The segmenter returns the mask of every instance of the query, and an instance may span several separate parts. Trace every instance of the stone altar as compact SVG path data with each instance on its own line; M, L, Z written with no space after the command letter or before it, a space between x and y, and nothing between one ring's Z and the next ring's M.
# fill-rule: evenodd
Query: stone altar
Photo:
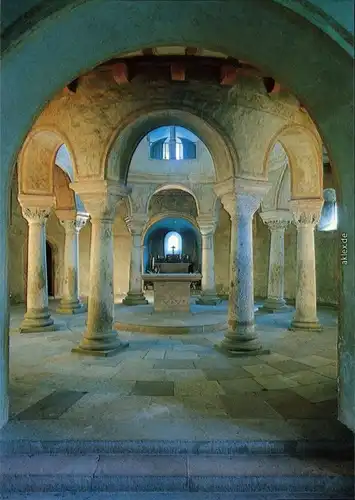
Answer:
M156 263L154 266L158 268L160 273L168 274L183 273L188 273L189 266L190 264L189 263L179 262L165 262L161 263Z
M153 282L154 288L154 312L190 312L190 288L191 282L201 281L202 275L196 273L192 274L182 273L166 273L162 274L143 274L142 279Z

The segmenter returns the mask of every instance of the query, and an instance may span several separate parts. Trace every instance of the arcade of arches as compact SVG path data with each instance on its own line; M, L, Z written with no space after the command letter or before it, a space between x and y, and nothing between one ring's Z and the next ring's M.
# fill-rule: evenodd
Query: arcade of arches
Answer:
M10 337L10 384L7 379L8 361L5 357L1 388L2 422L7 424L9 408L16 423L29 419L37 402L62 389L70 392L73 402L60 414L72 411L75 418L85 413L91 392L102 403L106 394L100 383L119 396L174 396L173 383L192 406L192 384L210 401L206 405L215 417L245 418L231 402L242 394L247 408L257 391L268 391L257 418L269 410L269 418L294 418L277 397L292 393L296 416L298 404L317 415L329 411L333 420L335 394L340 402L340 419L352 429L354 410L352 403L354 359L348 330L351 326L350 312L344 321L344 295L339 296L345 267L350 268L350 255L340 253L341 233L346 233L340 219L351 212L337 173L337 157L328 146L329 138L301 99L254 63L230 57L228 53L168 43L164 46L118 52L89 65L58 91L36 113L17 153L11 186L8 245ZM166 314L161 320L166 332L151 333L160 321L152 310L154 294L144 274L179 272L201 274L201 280L191 287L191 312L184 318L173 317L173 323L190 331L172 336ZM31 364L20 351L35 349L34 360L42 369L34 375L26 372ZM337 310L340 314L341 338L339 356L342 371L337 372L335 345L338 337ZM26 380L44 382L30 398L17 396L26 394ZM201 425L206 436L225 437L210 427ZM14 431L23 437L27 431L16 425ZM345 247L353 243L348 227ZM177 378L177 372L185 371L183 382ZM218 393L224 405L215 401Z

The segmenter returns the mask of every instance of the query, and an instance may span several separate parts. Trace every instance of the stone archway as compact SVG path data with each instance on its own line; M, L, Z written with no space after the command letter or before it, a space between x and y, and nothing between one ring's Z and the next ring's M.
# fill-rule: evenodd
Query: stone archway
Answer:
M106 160L105 170L107 179L118 179L122 182L126 183L132 157L139 143L149 132L161 126L172 125L179 125L193 132L204 144L209 151L212 157L217 179L222 180L234 176L239 162L237 154L225 131L221 131L216 123L211 123L203 117L198 116L195 110L186 105L178 108L159 109L155 106L141 109L129 115L112 136L105 156Z
M353 193L354 188L352 114L352 59L347 52L307 21L280 6L259 1L257 7L247 0L236 3L225 3L222 10L218 2L190 2L182 14L180 5L169 2L141 2L138 7L129 3L108 1L98 4L94 2L82 3L75 8L62 10L55 20L39 15L31 25L31 31L26 31L22 22L7 30L4 45L6 49L2 71L3 113L0 182L1 190L0 203L1 223L0 230L5 234L7 228L9 180L16 156L27 132L40 110L56 91L84 71L101 61L129 50L165 43L172 45L188 41L195 45L215 48L250 61L266 69L277 79L293 91L307 108L318 127L338 174L340 206L340 231L346 234L349 264L341 275L340 356L340 419L355 429L353 408L354 400L353 382L354 368L353 326L354 322L353 292L355 288L353 267L354 245L353 222L354 218ZM7 279L1 281L0 295L4 306L0 312L0 327L1 349L6 356L8 317ZM5 277L8 258L7 242L3 240L0 245L0 263ZM19 69L26 67L28 59L32 61L31 83L18 77ZM7 369L4 363L5 371L1 379L0 394L7 394ZM7 396L1 404L1 422L7 421ZM151 29L150 20L155 18L159 11L159 29ZM50 79L43 78L43 73L54 68ZM128 18L136 28L130 32L127 28ZM294 39L303 41L295 46ZM66 57L69 50L72 57Z

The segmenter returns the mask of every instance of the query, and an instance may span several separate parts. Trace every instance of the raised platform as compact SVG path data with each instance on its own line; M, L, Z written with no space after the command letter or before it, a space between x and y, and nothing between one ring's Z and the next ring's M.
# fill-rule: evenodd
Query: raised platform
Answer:
M116 312L116 317L119 316L119 320L115 322L114 328L119 331L127 331L158 334L182 334L212 332L222 331L227 328L226 317L226 312L224 308L214 311L207 307L191 305L191 312L171 313L155 312L152 305L144 305L142 306L135 306L134 311L123 308Z

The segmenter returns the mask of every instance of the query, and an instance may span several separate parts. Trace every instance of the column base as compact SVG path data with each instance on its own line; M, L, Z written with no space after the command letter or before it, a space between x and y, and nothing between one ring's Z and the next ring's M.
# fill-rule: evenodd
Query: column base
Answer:
M139 305L143 305L148 304L148 300L145 297L143 293L132 293L128 292L126 296L122 301L122 304L130 306Z
M54 331L57 329L57 325L54 324L54 321L51 317L48 308L37 310L28 310L25 314L24 319L21 324L19 328L20 333L32 333L50 331Z
M74 353L93 356L96 357L106 357L113 356L129 346L129 343L125 341L121 341L117 336L115 338L116 332L112 330L112 335L113 339L107 340L108 339L90 338L83 338L80 344L72 349L71 352Z
M291 308L290 307L286 305L286 303L284 299L274 299L268 298L259 310L265 312L271 313L284 312L291 310Z
M217 295L212 293L211 294L205 293L207 294L202 293L198 299L196 300L196 304L199 305L216 305L221 302L221 300Z
M57 313L62 314L78 314L87 312L87 307L84 305L78 300L74 301L70 301L63 299L62 299L57 309L56 310Z
M311 322L296 320L292 320L292 321L289 328L290 331L302 330L307 331L322 331L323 329L322 325L317 321L319 320L313 321L309 321Z
M270 350L264 349L254 329L254 324L250 325L238 325L233 323L233 328L229 325L229 330L226 334L224 339L219 345L215 345L215 348L219 351L230 356L247 356L254 355L269 354Z

